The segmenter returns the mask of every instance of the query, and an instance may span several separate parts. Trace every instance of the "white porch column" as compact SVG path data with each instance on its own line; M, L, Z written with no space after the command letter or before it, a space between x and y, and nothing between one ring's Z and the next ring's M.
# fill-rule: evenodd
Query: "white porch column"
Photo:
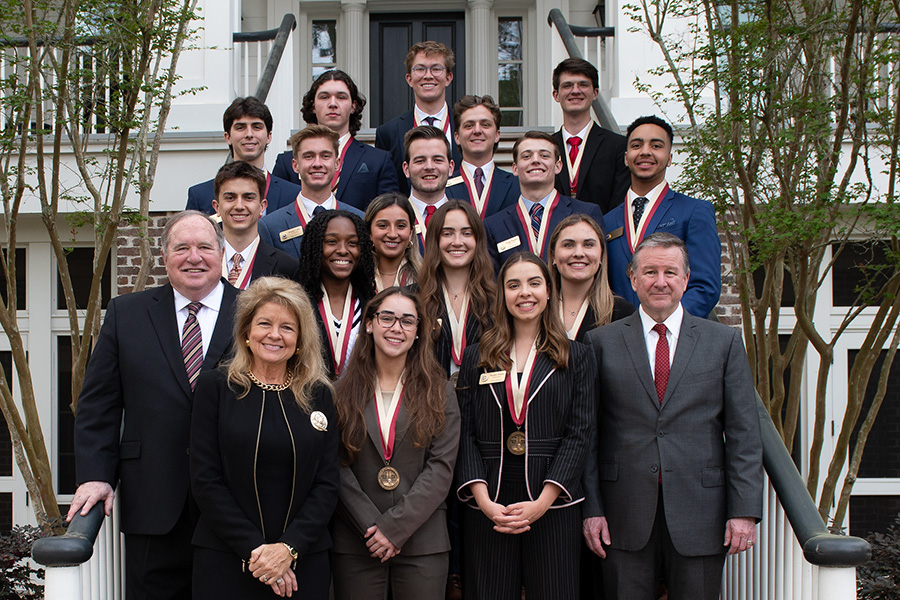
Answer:
M342 20L341 27L343 35L338 36L344 40L338 44L345 50L343 56L338 56L339 63L360 89L368 89L367 54L367 42L368 38L365 19L366 3L358 0L342 0L341 6L342 14Z
M477 95L490 94L496 95L497 79L497 32L492 10L494 4L493 0L468 0L469 15L467 21L470 25L466 33L467 43L467 71L466 92Z

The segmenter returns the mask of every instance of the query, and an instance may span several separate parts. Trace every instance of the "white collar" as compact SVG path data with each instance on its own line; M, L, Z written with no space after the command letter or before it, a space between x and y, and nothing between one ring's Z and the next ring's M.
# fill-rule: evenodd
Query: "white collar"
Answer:
M409 199L413 204L420 214L424 216L427 208L428 204L418 199L411 195ZM445 194L441 199L433 204L436 210L438 208L448 201L448 200Z
M333 194L325 201L320 205L305 197L302 192L297 196L303 203L311 219L313 216L313 212L317 206L321 206L327 210L333 210L337 209L336 197Z
M488 178L491 174L494 168L494 163L493 159L487 163L479 168L481 168L485 178ZM474 175L475 171L478 167L466 161L463 161L463 165L468 169L468 171Z
M200 300L201 304L205 307L213 310L218 311L221 305L224 289L224 285L220 279L214 288L207 296ZM181 294L178 290L173 287L175 306L176 312L180 311L186 308L192 301Z
M676 342L679 336L684 315L684 311L680 301L672 314L667 317L663 322L667 329L672 335ZM643 333L645 339L653 329L657 322L645 312L643 306L640 306L638 310L641 320Z
M552 189L549 194L536 203L529 200L522 196L521 195L521 199L525 205L529 212L535 204L540 204L545 210L547 207L551 197L555 196L556 190Z
M577 136L584 142L588 134L589 129L593 126L594 122L591 120L581 131L575 134L571 134L566 130L565 125L561 128L563 139L564 144L567 144L569 138Z
M438 119L442 125L444 122L445 116L447 112L447 106L446 101L443 106L439 112L435 114L430 114L423 111L416 104L415 109L415 113L417 117L418 122L423 122L426 117L434 117Z

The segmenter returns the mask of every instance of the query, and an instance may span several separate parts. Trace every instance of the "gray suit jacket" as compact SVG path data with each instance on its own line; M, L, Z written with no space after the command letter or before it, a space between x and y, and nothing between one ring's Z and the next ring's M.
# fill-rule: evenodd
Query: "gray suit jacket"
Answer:
M408 432L409 416L402 403L398 409L393 455L390 464L400 472L400 486L389 492L378 486L377 473L385 464L374 400L369 402L364 413L369 438L351 466L341 468L339 503L334 524L334 552L369 555L363 536L366 530L374 524L407 557L448 551L450 547L447 529L445 501L451 486L459 442L460 414L453 385L448 384L446 394L445 424L441 434L426 447L415 447L413 434Z
M738 517L761 518L763 481L761 440L753 382L740 333L726 326L685 313L664 398L660 405L652 377L638 311L629 317L589 332L588 337L598 363L597 400L600 411L596 476L599 481L599 497L590 498L599 514L607 516L613 548L635 551L644 547L649 538L657 506L660 473L666 521L675 549L685 557L724 553L723 543L726 520Z

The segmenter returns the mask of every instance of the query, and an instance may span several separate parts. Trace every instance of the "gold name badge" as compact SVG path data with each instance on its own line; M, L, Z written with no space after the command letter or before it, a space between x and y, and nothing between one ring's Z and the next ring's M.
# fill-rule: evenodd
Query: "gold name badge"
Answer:
M607 236L607 241L610 241L622 236L624 232L624 227L620 227L610 232Z
M517 235L501 242L497 243L497 250L501 253L513 248L517 247L521 244L519 236Z
M494 383L498 383L504 381L507 375L507 371L496 371L494 372L487 372L480 375L479 381L479 385L488 385Z
M464 180L462 176L458 176L449 179L446 185L447 188L460 184L464 182Z
M422 233L422 225L418 223L417 222L414 228L414 232L418 235Z
M282 231L279 235L281 242L285 242L291 239L302 236L304 232L303 226L298 226L293 228Z

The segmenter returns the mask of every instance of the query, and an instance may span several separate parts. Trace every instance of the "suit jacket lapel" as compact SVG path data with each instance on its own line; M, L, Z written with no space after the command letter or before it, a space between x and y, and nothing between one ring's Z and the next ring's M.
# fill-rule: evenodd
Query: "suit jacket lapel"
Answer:
M273 273L276 262L274 255L273 248L262 245L266 244L260 240L253 262L253 269L251 275L251 281L263 276Z
M367 432L380 457L384 460L384 455L378 419L376 412L377 408L373 397L367 404L364 412L364 416Z
M553 232L558 224L565 218L575 212L571 206L571 200L565 196L561 196L560 200L555 209L550 216L550 222L541 252L541 257L545 259L549 256L549 241Z
M529 405L544 385L550 376L555 370L555 364L543 353L538 353L535 358L534 366L533 366L528 393L527 401Z
M202 367L203 370L215 368L229 348L233 338L233 304L238 292L235 288L223 280L224 284L223 294L213 335L209 343Z
M694 318L685 311L680 333L678 339L675 352L670 370L670 373L662 406L664 407L669 400L691 361L693 352L697 345L698 340L694 322Z
M154 295L155 302L148 307L148 313L164 355L185 395L190 398L192 392L184 364L174 305L174 293L170 283L160 287Z
M645 236L652 234L663 220L666 214L673 205L674 193L673 189L669 189L665 196L661 199L657 209L651 218L646 230Z
M506 172L501 170L495 166L486 210L486 215L492 215L499 211L502 200L507 194L511 184L510 177Z
M586 178L593 163L594 157L602 144L602 137L597 129L599 127L596 123L592 123L585 140L585 147L579 169L577 185L577 194L581 195Z
M356 172L357 166L362 158L363 152L357 145L362 143L352 138L348 142L349 146L342 165L341 166L341 176L338 184L338 188L335 195L337 200L341 201L345 191L348 187L352 174Z
M641 321L639 313L637 311L623 321L626 326L623 332L624 341L638 379L655 407L659 409L660 405L649 363L649 359Z

